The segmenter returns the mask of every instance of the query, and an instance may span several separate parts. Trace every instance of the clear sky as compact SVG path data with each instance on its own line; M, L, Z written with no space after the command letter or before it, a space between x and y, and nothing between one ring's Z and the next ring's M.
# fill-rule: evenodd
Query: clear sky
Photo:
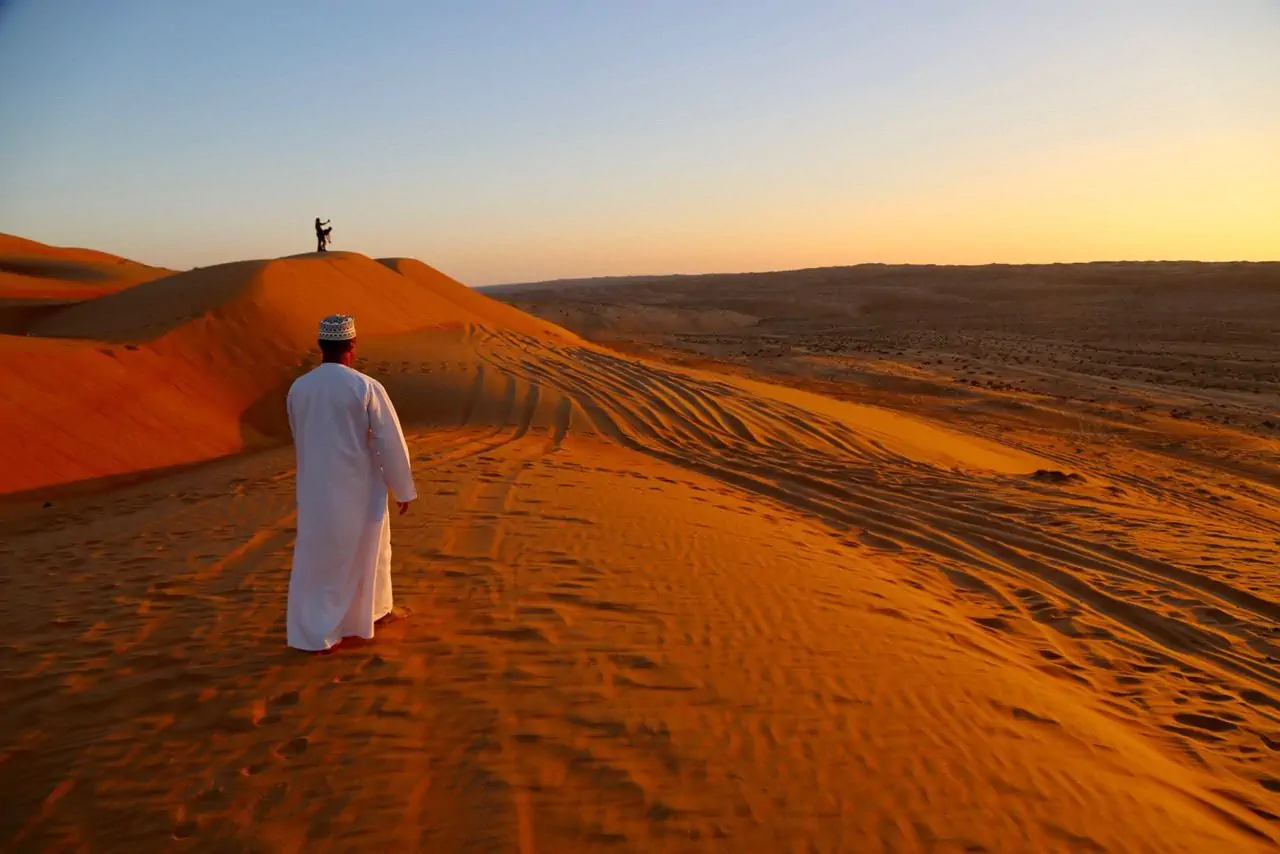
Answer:
M311 251L315 215L333 219L335 249L418 257L471 284L606 274L764 270L876 261L958 263L1115 259L1280 259L1280 2L1271 0L1005 0L862 2L855 0L599 0L496 3L482 0L269 0L0 0L0 230L56 244L88 246L175 268Z

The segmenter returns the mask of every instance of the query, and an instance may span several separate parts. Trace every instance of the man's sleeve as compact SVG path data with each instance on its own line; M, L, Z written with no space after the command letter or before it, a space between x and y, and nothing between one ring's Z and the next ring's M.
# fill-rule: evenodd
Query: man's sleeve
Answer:
M380 383L375 381L370 384L370 392L368 400L368 412L373 446L381 466L385 483L396 499L400 501L410 501L417 497L415 485L413 481L408 450L396 412L386 391Z

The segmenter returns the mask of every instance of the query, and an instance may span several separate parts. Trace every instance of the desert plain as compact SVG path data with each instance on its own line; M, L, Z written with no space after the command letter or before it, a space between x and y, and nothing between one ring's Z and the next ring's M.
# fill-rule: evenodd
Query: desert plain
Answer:
M452 851L1239 852L1276 850L1280 820L1280 264L1184 263L961 267L869 266L781 273L554 282L476 291L417 261L331 252L173 272L98 253L0 236L0 709L0 850ZM315 323L335 310L356 315L361 368L387 385L409 436L420 500L393 524L395 615L369 640L316 656L285 648L284 613L295 521L293 456L283 404L288 382L315 363Z

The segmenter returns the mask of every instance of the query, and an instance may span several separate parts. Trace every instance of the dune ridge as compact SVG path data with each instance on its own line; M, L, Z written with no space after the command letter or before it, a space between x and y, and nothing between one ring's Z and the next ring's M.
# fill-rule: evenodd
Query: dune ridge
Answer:
M139 283L168 275L173 271L141 264L124 258L93 250L52 246L6 234L0 234L0 334L20 333L39 319L81 301L112 293Z
M56 247L12 235L0 233L0 299L83 299L97 296L172 273L168 269L147 265L97 250L69 247Z
M7 389L13 405L6 409L3 427L15 439L0 455L6 473L0 492L17 492L199 461L288 438L279 399L284 387L313 357L317 319L337 309L358 314L362 338L371 340L412 330L439 331L514 320L526 329L571 340L576 337L477 294L421 263L380 262L355 254L337 252L269 261L236 262L162 277L63 307L28 324L22 336L0 336L0 357L14 378ZM69 434L56 445L39 439L50 434ZM143 441L121 441L121 428ZM395 273L396 266L411 270L415 279Z

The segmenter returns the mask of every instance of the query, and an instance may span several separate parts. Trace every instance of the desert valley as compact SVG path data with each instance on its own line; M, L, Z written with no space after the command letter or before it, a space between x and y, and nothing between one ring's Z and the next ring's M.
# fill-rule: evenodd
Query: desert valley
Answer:
M763 274L545 283L475 291L418 261L329 252L176 271L0 235L0 595L6 626L0 638L0 849L302 851L306 850L565 851L1269 851L1280 838L1280 264L1101 264L1030 267L858 267ZM316 321L337 310L359 321L359 367L387 385L409 437L420 500L392 525L394 594L403 612L368 641L316 656L285 648L284 613L296 515L285 389L315 361Z

